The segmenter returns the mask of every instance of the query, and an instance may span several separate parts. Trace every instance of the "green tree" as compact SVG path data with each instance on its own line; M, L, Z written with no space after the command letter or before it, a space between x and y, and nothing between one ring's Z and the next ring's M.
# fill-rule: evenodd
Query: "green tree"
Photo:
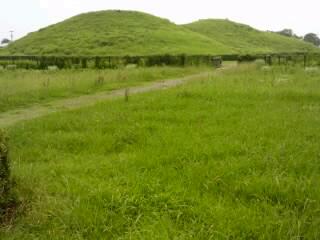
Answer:
M6 38L4 38L1 42L1 44L6 44L10 43L10 40Z
M320 46L320 38L314 33L309 33L304 36L304 41L314 44L316 46Z
M301 37L295 34L293 30L291 29L284 29L282 30L275 33L277 33L284 36L289 37L300 39L304 38L302 37Z
M284 29L278 32L277 33L281 35L289 37L293 37L294 35L293 30L291 29Z

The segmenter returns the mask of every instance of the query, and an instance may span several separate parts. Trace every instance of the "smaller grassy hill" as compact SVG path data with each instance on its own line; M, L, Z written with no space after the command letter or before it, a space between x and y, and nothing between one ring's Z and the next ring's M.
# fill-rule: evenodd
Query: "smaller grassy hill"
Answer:
M234 51L242 53L247 53L290 52L320 51L310 44L297 39L287 37L274 33L260 31L246 25L233 22L228 20L216 19L208 19L206 20L201 20L183 26L191 30L202 34L226 45Z
M11 44L6 51L8 50L10 54L39 55L144 55L167 54L219 54L232 52L232 50L221 43L164 19L144 13L132 11L100 11L82 14L32 33L21 39Z

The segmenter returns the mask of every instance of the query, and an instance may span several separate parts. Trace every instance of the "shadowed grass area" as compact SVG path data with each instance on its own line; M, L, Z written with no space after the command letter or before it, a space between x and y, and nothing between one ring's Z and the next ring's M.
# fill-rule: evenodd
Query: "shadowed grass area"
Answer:
M105 91L139 85L153 81L171 78L181 77L208 70L210 67L189 67L185 68L171 67L154 67L150 68L119 69L115 70L70 70L46 71L30 70L0 71L0 112L1 112L38 103L43 103L58 99L90 94L101 91Z
M320 235L320 190L319 186L320 104L319 75L296 68L272 68L264 71L252 66L243 66L220 75L173 89L130 97L128 103L123 100L107 102L84 110L56 114L25 124L20 124L10 130L12 151L13 172L17 178L21 199L27 203L28 211L17 219L15 226L3 229L0 235L1 239L245 239L318 239Z

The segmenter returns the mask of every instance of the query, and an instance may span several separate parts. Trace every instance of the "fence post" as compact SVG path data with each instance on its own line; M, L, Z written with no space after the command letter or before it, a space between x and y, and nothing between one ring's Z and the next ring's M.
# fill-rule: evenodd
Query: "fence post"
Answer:
M270 55L266 55L265 58L265 63L268 65L272 65L272 56Z

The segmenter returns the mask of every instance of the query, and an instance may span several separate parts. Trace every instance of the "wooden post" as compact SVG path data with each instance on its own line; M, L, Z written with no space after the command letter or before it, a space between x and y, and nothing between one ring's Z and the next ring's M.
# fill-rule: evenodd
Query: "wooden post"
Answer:
M272 56L270 55L266 55L265 57L265 61L267 65L272 65Z
M222 67L222 62L223 62L221 57L213 57L212 60L213 65L215 68L219 68Z

